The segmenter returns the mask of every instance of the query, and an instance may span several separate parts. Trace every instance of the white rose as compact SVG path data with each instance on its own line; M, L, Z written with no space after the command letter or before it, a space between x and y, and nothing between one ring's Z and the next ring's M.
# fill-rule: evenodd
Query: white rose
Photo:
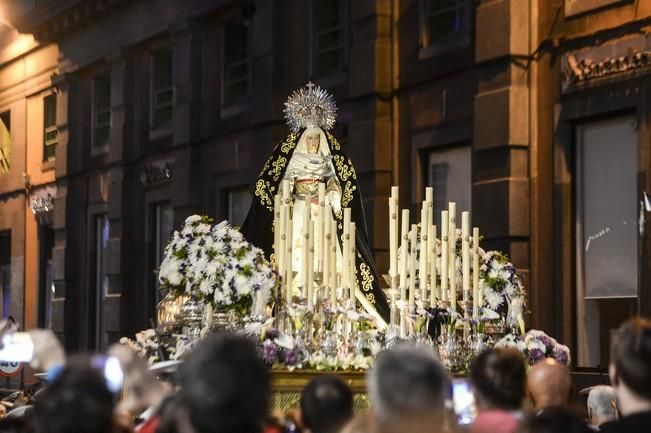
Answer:
M192 215L186 218L185 223L185 225L190 225L198 222L201 221L202 217L198 215L194 214L196 215Z

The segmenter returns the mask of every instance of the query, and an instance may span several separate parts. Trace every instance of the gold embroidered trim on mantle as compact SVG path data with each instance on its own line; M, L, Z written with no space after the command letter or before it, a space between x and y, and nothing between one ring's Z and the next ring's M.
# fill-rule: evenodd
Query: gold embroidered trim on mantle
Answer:
M281 154L280 152L275 159L273 155L267 159L258 177L254 194L259 200L260 204L268 209L273 211L273 197L276 192L276 187L272 185L270 180L264 179L270 179L277 183L282 175L288 160L282 153L289 154L295 148L296 144L297 134L291 132L284 141L280 145Z
M348 205L353 199L353 193L356 189L356 188L355 184L354 186L351 181L346 181L345 183L344 190L342 196L341 202L343 208L348 207Z
M356 174L351 162L349 158L346 162L346 159L341 155L334 155L333 159L335 163L335 166L341 180L346 181L350 180L348 178L356 179Z
M325 133L330 143L335 150L341 150L341 147L338 141L329 131L325 131Z
M297 143L296 144L297 134L295 133L290 133L284 142L281 143L281 152L288 154L294 149Z
M261 204L271 211L273 211L273 203L270 197L269 193L273 194L275 187L271 185L269 181L264 181L263 179L259 179L256 183L255 195L259 198Z
M287 158L283 157L285 156L281 156L271 164L273 168L272 169L268 171L268 174L272 176L274 181L278 181L279 178L281 174L287 163Z
M364 262L359 265L360 273L362 277L362 290L366 292L372 291L374 278L371 271L369 266ZM374 305L374 300L372 302Z

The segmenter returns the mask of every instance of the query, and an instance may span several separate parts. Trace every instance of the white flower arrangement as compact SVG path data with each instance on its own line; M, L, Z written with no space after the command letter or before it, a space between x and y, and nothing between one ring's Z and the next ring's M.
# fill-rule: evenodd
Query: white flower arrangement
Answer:
M207 304L224 308L235 308L244 313L249 313L252 307L259 310L266 305L273 291L279 283L279 278L264 256L262 250L250 244L238 230L230 226L226 220L214 226L212 219L206 216L192 215L186 219L182 229L173 233L172 238L166 247L164 257L159 270L159 279L162 289L170 289L180 294L186 294L197 297Z
M479 282L481 288L483 292L483 305L481 306L484 311L492 313L497 313L500 317L505 318L510 309L523 309L526 297L526 293L517 271L505 254L498 251L489 251L484 253L481 259ZM517 316L521 315L522 311L512 311Z

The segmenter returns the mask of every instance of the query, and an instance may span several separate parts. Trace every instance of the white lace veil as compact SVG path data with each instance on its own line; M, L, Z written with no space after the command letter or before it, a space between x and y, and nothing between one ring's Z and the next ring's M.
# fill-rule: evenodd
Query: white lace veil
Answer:
M319 153L323 156L330 156L330 151L329 146L326 135L322 129L318 127L311 127L313 128L308 128L304 131L299 140L296 147L295 152L300 153L308 153L307 144L307 136L317 133L320 135Z

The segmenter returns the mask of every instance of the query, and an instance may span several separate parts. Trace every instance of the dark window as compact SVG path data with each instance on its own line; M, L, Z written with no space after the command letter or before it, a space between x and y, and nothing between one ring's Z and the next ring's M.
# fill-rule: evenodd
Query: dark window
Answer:
M11 235L9 231L0 232L0 312L2 313L2 317L5 318L11 315Z
M100 147L106 144L109 136L111 121L110 96L110 74L106 73L96 76L93 80L93 145Z
M251 205L252 201L252 197L250 192L248 186L240 186L231 188L226 191L227 218L230 223L235 226L240 226L244 221Z
M11 120L10 111L8 110L1 113L0 114L0 120L4 125L4 126L9 134L11 131Z
M50 94L44 98L44 136L43 157L43 161L54 160L56 153L56 148L58 141L58 131L56 123L56 94Z
M448 210L448 201L457 202L457 209L471 211L472 178L471 165L471 146L466 145L431 150L427 158L427 185L433 187L435 193L434 202L434 222L439 228L441 223L441 211Z
M573 357L577 367L606 367L609 362L609 350L614 330L637 310L640 275L641 271L640 260L638 222L638 198L639 134L636 116L625 116L580 123L575 130L575 192L574 197L575 227L575 258L576 294L575 310L577 338L577 350Z
M165 49L152 53L152 123L153 127L159 127L167 125L172 121L174 98L174 89L173 84L174 80L173 65L173 51L170 47Z
M428 46L440 40L449 36L464 32L467 27L467 21L469 17L467 0L422 0L422 20L424 37L423 46Z
M0 174L8 173L11 167L11 122L10 111L6 111L1 113L0 114Z
M169 202L161 202L153 204L153 241L154 239L153 264L152 271L149 275L153 275L155 291L153 298L157 304L160 299L160 287L159 285L157 271L163 259L165 248L170 239L174 229L173 212L173 208Z
M223 67L223 105L231 105L238 102L249 94L250 78L249 34L249 28L241 23L227 23L224 28L223 49L224 56Z
M313 72L316 77L328 75L343 69L345 64L346 18L347 0L313 0L313 15L312 19L313 25Z

